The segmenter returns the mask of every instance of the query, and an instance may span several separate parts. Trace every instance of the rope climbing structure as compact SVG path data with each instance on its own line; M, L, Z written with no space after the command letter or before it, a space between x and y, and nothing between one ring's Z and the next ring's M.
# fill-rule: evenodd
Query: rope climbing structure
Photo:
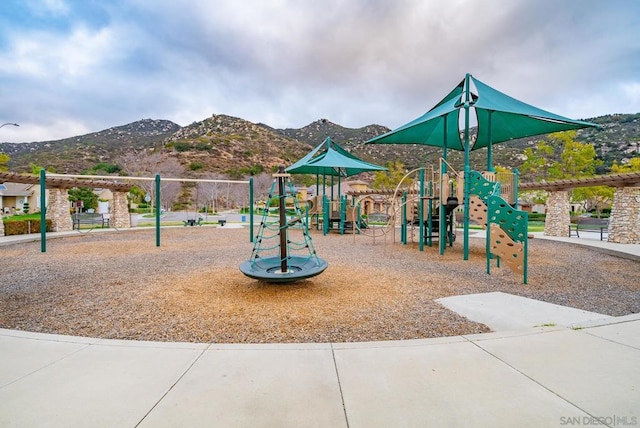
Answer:
M274 179L269 196L257 234L250 259L240 265L241 272L249 277L267 282L278 283L288 283L312 277L322 273L328 266L327 262L317 256L311 237L308 230L308 226L297 199L295 190L290 180L290 174L284 173L284 166L280 166L278 173L273 175ZM272 205L276 205L277 216L271 215Z

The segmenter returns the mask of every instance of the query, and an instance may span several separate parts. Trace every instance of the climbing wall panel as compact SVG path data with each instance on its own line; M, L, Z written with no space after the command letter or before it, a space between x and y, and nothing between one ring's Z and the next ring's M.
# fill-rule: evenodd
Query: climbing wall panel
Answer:
M518 210L512 207L500 196L491 196L488 200L487 204L489 213L488 217L488 221L499 225L501 229L507 233L515 242L522 242L527 239L528 225L528 213Z
M469 218L486 229L487 221L487 206L480 197L474 195L469 197Z
M500 257L502 262L505 263L513 272L525 275L525 265L526 261L525 252L525 247L524 243L520 243L513 241L510 237L501 227L494 223L490 224L490 245L491 253Z
M496 193L497 187L500 183L493 182L488 180L480 173L476 171L471 171L469 175L469 192L470 194L479 196L482 200L486 201L492 195Z

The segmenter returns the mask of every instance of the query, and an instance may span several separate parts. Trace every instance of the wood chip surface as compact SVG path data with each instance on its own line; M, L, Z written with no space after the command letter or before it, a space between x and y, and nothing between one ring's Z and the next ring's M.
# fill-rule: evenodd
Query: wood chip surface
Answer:
M319 256L329 263L327 270L318 276L290 284L270 284L246 277L239 271L239 265L249 258L253 247L247 229L195 227L162 229L161 247L156 247L154 230L121 231L112 233L88 233L47 241L47 253L40 253L40 242L18 244L0 248L2 259L0 291L0 328L104 338L188 342L239 343L302 342L342 342L413 339L489 332L487 327L463 318L433 301L438 298L455 295L499 291L614 316L640 312L640 263L605 254L586 247L537 239L529 241L529 285L522 284L522 277L503 267L492 266L492 275L487 274L483 239L470 239L470 260L463 261L461 238L440 257L436 244L420 253L415 242L404 245L380 238L312 232L313 242Z

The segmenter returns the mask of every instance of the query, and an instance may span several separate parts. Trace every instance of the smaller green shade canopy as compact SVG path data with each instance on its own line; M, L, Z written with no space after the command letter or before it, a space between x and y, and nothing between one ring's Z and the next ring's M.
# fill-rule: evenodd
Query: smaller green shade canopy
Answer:
M323 142L294 164L288 167L285 171L292 174L311 174L346 177L352 176L367 171L379 171L386 170L386 168L363 161L353 155L327 137Z

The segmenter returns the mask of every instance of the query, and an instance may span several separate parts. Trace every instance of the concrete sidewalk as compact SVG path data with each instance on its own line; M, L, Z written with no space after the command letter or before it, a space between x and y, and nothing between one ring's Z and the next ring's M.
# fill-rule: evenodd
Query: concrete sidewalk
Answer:
M166 427L189 426L252 427L411 427L415 426L522 427L589 426L602 421L609 426L640 426L640 315L608 319L582 329L554 327L434 339L366 343L239 345L140 342L83 338L0 330L0 427L62 426L67 427Z

